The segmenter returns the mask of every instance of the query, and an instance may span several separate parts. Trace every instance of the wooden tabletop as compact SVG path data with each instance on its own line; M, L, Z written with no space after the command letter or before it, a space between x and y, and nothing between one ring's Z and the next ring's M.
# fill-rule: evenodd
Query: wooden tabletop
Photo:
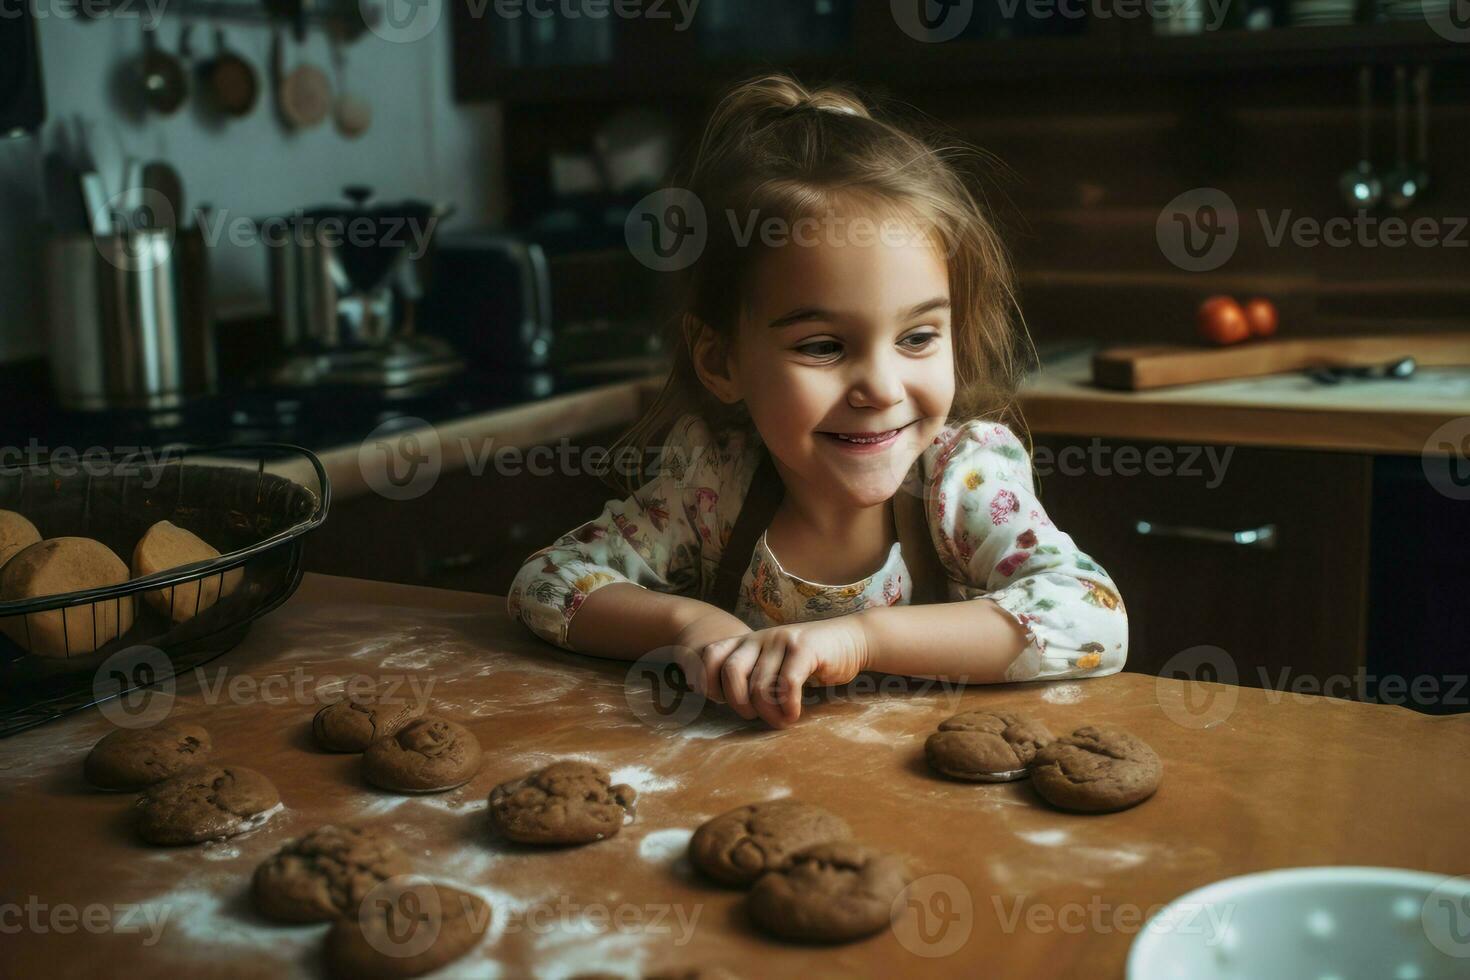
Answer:
M112 724L99 707L0 741L0 917L6 975L318 976L323 926L280 927L255 916L246 892L252 869L289 839L328 822L361 822L395 834L427 875L476 890L494 906L494 922L483 944L444 976L563 977L597 969L634 974L673 967L722 967L737 976L1121 976L1130 944L1153 908L1205 883L1263 869L1326 864L1391 866L1458 874L1470 872L1463 828L1470 805L1470 716L1433 718L1403 708L1123 674L1091 680L952 689L866 676L782 732L743 722L714 704L682 726L646 724L647 688L626 685L627 666L554 651L506 619L501 598L309 574L291 601L256 624L240 647L177 682L170 717L203 723L213 735L216 759L254 767L276 781L284 806L248 834L203 846L162 849L141 844L131 828L132 795L94 792L82 781L82 759ZM738 805L789 795L821 804L846 818L860 840L907 855L952 911L920 931L903 925L852 944L814 950L765 939L748 925L740 892L714 887L693 876L682 858L689 834L702 820ZM1153 799L1122 813L1087 817L1050 810L1026 783L975 785L938 780L925 769L921 744L939 721L960 710L1001 707L1031 712L1059 733L1090 722L1123 726L1152 744L1164 761L1163 785ZM362 782L359 756L319 753L311 743L308 724L319 704L338 698L343 677L361 672L426 691L435 711L466 722L486 748L483 770L465 788L437 796L399 797ZM641 792L635 821L611 839L579 848L543 850L507 845L492 836L484 809L490 787L558 757L592 759Z

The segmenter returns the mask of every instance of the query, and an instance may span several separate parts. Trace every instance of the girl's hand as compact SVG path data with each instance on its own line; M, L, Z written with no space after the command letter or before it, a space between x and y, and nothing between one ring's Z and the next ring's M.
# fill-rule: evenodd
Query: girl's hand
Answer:
M717 640L742 637L751 633L750 627L732 614L711 605L700 612L682 628L673 642L673 646L690 649L696 655L706 645ZM681 667L687 666L681 662Z
M712 642L697 651L702 670L691 672L689 679L695 690L716 701L728 704L747 721L758 716L774 727L783 728L799 719L803 686L832 686L847 683L869 665L867 637L853 614L827 620L768 628Z

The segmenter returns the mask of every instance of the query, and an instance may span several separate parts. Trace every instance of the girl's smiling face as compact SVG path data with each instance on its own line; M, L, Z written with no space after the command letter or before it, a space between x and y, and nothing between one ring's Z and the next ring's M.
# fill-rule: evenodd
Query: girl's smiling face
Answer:
M735 348L719 371L700 370L707 386L726 402L743 399L786 484L831 507L867 508L891 499L908 469L944 426L954 398L955 381L947 265L935 238L890 220L888 233L842 236L845 225L770 249L757 261ZM875 442L856 443L839 435L877 434Z

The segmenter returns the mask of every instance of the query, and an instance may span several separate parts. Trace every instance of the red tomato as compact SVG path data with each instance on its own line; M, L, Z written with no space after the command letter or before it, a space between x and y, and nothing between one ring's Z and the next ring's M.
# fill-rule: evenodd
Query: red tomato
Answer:
M1201 304L1198 311L1198 328L1201 338L1210 343L1221 346L1233 344L1248 339L1251 335L1251 330L1241 306L1232 297L1220 295L1210 297Z
M1256 337L1269 337L1276 333L1279 319L1277 309L1272 302L1264 298L1256 297L1248 301L1244 308L1244 314L1252 335Z

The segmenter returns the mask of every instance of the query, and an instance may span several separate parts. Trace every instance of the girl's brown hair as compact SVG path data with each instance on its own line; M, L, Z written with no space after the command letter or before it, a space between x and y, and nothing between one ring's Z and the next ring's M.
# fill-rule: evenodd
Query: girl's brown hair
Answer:
M666 347L674 357L670 377L650 409L610 448L611 458L626 458L624 447L636 447L639 466L622 480L610 473L606 481L626 495L645 483L645 464L675 421L685 413L697 413L715 430L752 425L742 403L731 406L714 397L697 377L693 361L694 341L703 324L727 347L735 342L753 267L760 254L759 236L742 242L736 232L752 217L781 219L789 229L801 218L819 218L843 203L857 202L898 213L925 226L948 255L956 387L949 423L986 416L1009 425L1028 441L1015 393L1024 370L1023 345L1030 345L1020 314L1009 256L987 212L948 157L969 152L963 145L939 150L919 135L875 112L856 94L842 85L810 90L791 77L777 72L736 84L719 101L692 156L666 184L691 193L704 207L709 240L685 273L680 313L668 326Z

